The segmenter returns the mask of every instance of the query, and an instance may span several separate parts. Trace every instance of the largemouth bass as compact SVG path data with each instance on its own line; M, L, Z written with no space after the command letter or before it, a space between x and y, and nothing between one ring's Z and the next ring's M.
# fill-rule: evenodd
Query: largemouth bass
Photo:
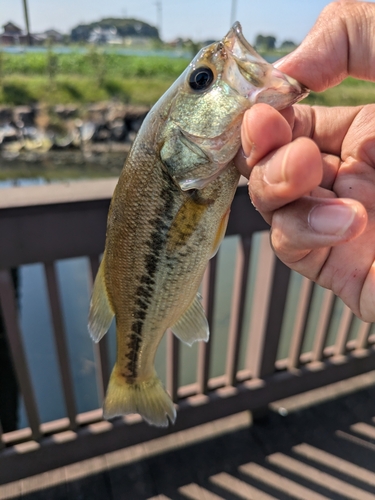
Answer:
M278 109L291 105L306 95L306 89L297 82L274 68L258 55L242 35L240 24L236 23L222 40L202 49L179 78L149 112L134 142L116 187L109 211L105 251L94 285L89 314L89 332L96 343L107 331L115 315L117 336L117 359L111 375L104 404L104 418L137 412L151 425L168 426L168 418L174 423L176 416L174 405L153 368L156 349L169 326L176 336L189 345L198 340L208 341L209 327L197 292L208 261L216 252L225 233L231 204L239 179L239 174L232 161L240 146L240 128L244 113L255 102L266 102Z

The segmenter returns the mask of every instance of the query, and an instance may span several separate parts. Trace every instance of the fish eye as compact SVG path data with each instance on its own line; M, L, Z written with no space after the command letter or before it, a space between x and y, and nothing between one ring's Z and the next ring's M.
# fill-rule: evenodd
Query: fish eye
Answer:
M190 87L194 90L203 90L208 88L214 80L214 76L213 72L210 68L205 66L200 67L195 69L190 75L189 79L189 83Z

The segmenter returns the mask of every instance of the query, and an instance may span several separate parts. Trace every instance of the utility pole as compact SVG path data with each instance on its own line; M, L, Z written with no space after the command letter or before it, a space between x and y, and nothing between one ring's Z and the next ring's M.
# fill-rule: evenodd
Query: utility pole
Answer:
M236 12L237 0L232 0L231 13L231 19L230 23L232 27L234 23L237 19L236 18Z
M162 27L162 4L161 0L159 0L155 2L155 4L157 8L157 22L159 34L160 39L161 39Z
M28 9L27 4L27 0L23 0L24 14L26 27L27 35L27 41L29 46L33 45L32 44L32 40L30 32L29 23Z

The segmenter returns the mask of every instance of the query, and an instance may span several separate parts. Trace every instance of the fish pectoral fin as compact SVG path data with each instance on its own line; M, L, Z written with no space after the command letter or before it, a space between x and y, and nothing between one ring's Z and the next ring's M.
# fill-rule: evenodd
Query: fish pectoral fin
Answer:
M114 313L110 304L109 301L104 279L104 257L101 263L95 280L90 304L90 308L88 322L88 329L91 336L95 342L99 342L101 338L105 335L109 328L114 317Z
M203 341L207 342L209 338L209 325L202 306L199 292L190 306L177 322L171 328L172 332L183 342L191 346L196 341Z

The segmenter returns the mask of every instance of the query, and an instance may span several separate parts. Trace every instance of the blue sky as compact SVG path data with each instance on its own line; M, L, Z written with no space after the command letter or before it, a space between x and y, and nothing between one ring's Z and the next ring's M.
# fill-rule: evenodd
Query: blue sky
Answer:
M31 31L38 32L53 28L66 32L79 23L88 23L104 17L134 17L158 26L157 3L161 4L161 37L167 41L180 36L196 40L219 39L226 33L230 24L232 0L37 0L28 0ZM330 2L325 0L234 0L236 7L236 18L241 22L245 36L252 43L258 33L276 36L278 42L288 39L300 42L310 29L321 10ZM11 20L22 27L24 24L22 0L0 0L0 26Z

